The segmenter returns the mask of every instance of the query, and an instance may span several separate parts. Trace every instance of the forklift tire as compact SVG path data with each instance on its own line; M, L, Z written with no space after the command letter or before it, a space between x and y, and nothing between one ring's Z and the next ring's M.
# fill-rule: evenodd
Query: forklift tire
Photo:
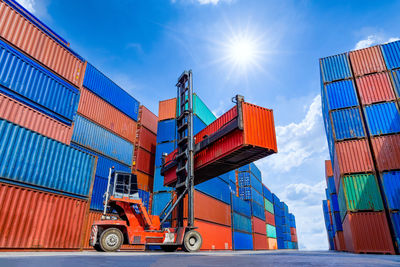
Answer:
M96 251L100 252L104 252L100 246L101 245L97 244L93 247Z
M178 248L178 246L176 245L163 245L165 246L161 246L161 249L165 252L175 252Z
M120 249L120 248L123 243L124 238L122 233L119 229L115 228L108 228L101 233L99 243L102 250L106 252L114 252Z
M194 252L199 251L202 245L202 238L200 234L196 231L194 230L190 230L185 234L183 242L183 247L184 251L189 252Z

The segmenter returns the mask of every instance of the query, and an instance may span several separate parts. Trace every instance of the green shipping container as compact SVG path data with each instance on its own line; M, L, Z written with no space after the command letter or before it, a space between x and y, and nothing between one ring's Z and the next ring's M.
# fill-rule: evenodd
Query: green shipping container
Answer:
M276 227L268 224L266 224L266 229L267 237L272 238L277 238L276 233Z
M351 212L360 211L383 211L383 204L382 199L377 182L376 177L371 174L357 174L355 175L348 175L341 178L340 186L339 191L339 197L338 195L340 213L342 221L343 221L347 211L353 211Z
M274 208L273 203L272 203L268 200L265 198L264 199L264 204L265 210L269 211L270 213L274 214Z
M216 120L216 117L211 111L204 103L196 94L193 94L193 104L194 114L195 114L207 125L211 124L212 122ZM178 107L177 108L177 112L178 116L180 115L179 104L179 99L177 102Z

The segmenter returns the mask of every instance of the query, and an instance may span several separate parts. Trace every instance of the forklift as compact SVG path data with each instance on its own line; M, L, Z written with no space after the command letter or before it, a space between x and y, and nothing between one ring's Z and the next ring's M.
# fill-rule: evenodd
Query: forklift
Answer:
M100 220L93 223L89 242L97 251L112 252L119 250L123 244L140 245L157 245L167 252L172 252L180 248L187 252L199 251L202 245L202 238L194 224L194 146L193 123L193 89L192 70L184 72L178 79L177 88L177 97L179 105L179 115L176 119L177 125L177 140L178 154L176 159L177 165L177 182L175 186L175 196L167 204L159 216L149 214L138 194L137 178L134 174L116 171L110 169L105 197L103 214ZM174 209L177 213L176 227L162 227ZM183 200L187 193L188 209L187 226L184 222L184 206Z

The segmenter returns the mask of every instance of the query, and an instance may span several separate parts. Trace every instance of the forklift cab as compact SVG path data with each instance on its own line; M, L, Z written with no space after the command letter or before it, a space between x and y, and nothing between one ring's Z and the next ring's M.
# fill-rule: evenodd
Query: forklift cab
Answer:
M110 196L117 198L140 199L139 197L137 180L137 176L134 174L129 173L125 172L120 172L116 171L112 173L112 178L110 182Z

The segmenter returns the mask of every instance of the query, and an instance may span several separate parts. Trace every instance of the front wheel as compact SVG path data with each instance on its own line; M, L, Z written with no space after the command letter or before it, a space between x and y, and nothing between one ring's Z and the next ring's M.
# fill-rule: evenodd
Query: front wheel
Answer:
M108 228L101 233L99 243L102 250L106 252L114 252L118 250L121 246L123 243L123 235L121 231L119 229L115 228Z
M200 250L202 243L202 239L201 234L194 230L190 230L192 231L189 231L185 234L183 242L183 249L187 252L195 252Z

